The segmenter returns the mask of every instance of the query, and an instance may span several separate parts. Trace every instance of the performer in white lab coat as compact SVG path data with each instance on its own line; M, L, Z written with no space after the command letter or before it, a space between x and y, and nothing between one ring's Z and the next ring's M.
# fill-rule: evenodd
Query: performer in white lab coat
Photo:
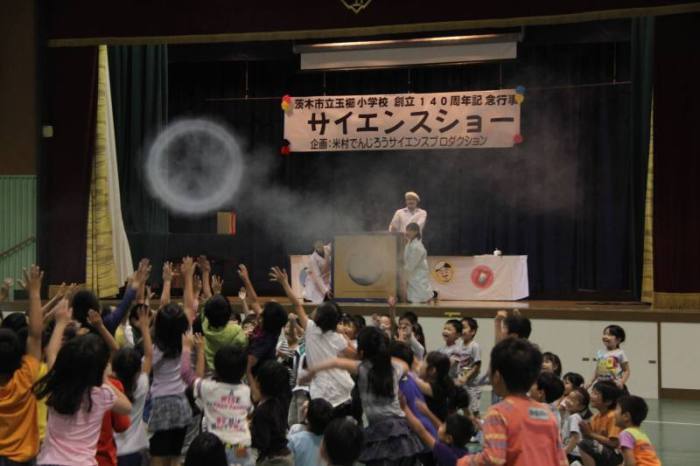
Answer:
M427 260L427 252L422 242L420 228L417 223L408 223L405 234L407 242L404 250L403 269L407 301L411 303L424 303L434 299L434 293L429 280L429 272Z
M331 266L331 262L330 258L331 254L330 245L324 245L322 241L318 240L314 243L314 252L308 257L307 278L304 287L304 300L317 304L322 303L330 290Z
M418 194L414 192L406 192L405 197L406 207L396 211L390 224L389 229L390 232L405 233L407 224L416 223L419 227L422 234L427 218L427 212L424 210L417 207L421 199Z

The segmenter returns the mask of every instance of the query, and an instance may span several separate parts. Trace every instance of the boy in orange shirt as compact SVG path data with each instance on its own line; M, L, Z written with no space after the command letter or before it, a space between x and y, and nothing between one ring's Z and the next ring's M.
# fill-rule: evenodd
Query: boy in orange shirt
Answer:
M623 429L619 436L620 446L624 460L624 466L661 466L661 462L658 457L654 448L646 434L639 429L640 425L646 418L648 411L647 403L642 398L635 396L624 396L618 400L618 405L615 413L616 423L619 428Z
M530 399L527 394L540 372L542 361L542 355L537 346L524 339L509 337L500 342L492 349L490 365L491 382L495 393L504 398L501 402L491 406L485 416L483 426L484 448L481 453L465 456L458 460L457 466L503 465L508 466L569 466L561 441L558 424L552 412L548 406Z
M619 439L620 429L615 422L615 412L618 398L623 394L621 390L615 383L608 381L596 382L591 391L591 406L599 411L593 416L589 422L583 422L579 425L584 439L578 444L584 466L618 466L624 460L619 452Z
M29 307L26 343L22 342L20 336L12 330L5 328L0 329L0 420L0 463L27 463L32 461L38 453L39 441L37 414L37 402L32 391L32 387L38 376L42 350L42 315L40 293L43 272L34 264L29 271L25 270L23 284L29 295Z

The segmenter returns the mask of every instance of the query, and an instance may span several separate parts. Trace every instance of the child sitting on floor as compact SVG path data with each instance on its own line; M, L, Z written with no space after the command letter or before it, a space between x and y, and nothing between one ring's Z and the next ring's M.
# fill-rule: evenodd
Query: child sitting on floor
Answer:
M623 396L617 401L616 418L616 424L622 431L619 436L620 446L624 460L624 466L661 466L661 463L652 444L646 434L640 430L641 423L645 420L648 412L648 408L646 403L642 398L635 396Z
M620 428L615 423L615 412L617 401L621 394L621 389L614 383L609 381L597 382L591 391L591 406L599 411L591 418L590 422L585 421L581 423L581 431L584 438L579 444L582 459L585 466L617 466L624 460L618 450L620 444L619 439Z

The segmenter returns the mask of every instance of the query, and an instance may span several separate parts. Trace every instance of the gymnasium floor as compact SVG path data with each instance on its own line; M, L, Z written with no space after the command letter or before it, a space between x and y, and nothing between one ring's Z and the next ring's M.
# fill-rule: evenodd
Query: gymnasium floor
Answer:
M660 400L647 400L649 408L649 414L642 428L649 436L656 449L664 466L687 466L700 465L700 401ZM482 413L486 413L491 397L489 392L483 391L482 396Z

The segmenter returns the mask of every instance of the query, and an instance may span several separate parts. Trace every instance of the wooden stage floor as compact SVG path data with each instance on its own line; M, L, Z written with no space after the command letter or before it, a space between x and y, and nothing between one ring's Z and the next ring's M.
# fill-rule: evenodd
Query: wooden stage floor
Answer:
M622 321L700 322L700 310L684 310L656 309L647 303L635 302L601 301L523 300L519 301L439 301L433 304L397 304L397 316L406 311L412 311L422 317L493 317L499 309L507 310L518 309L522 314L531 318L546 319L568 319L595 320L612 318ZM341 308L347 313L367 315L387 312L389 306L385 303L363 302L339 302ZM275 300L283 304L289 304L287 298L261 297L261 301ZM238 311L241 307L239 298L232 298L232 303ZM304 303L307 311L313 310L315 305Z
M499 309L507 310L518 309L522 314L531 318L544 319L568 319L589 320L612 319L623 321L700 322L700 309L657 309L648 304L639 302L593 301L520 300L522 301L440 301L433 304L397 304L397 315L410 310L422 317L439 317L452 318L466 316L492 318ZM387 312L389 306L385 303L363 302L341 302L340 306L346 313L368 315ZM27 300L0 303L0 310L7 312L26 310ZM260 297L261 302L272 300L288 305L289 301L283 297ZM238 297L229 297L236 312L241 312L243 307ZM104 299L102 304L118 304L117 300ZM305 303L306 311L311 311L316 307L312 304Z

